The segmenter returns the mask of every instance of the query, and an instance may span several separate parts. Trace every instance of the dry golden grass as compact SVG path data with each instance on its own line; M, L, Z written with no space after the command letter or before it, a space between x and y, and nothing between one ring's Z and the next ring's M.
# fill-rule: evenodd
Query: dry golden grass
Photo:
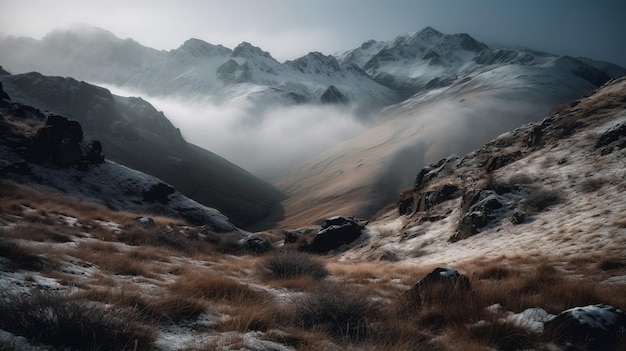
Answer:
M175 281L167 286L170 292L177 294L183 294L186 296L205 299L211 301L220 301L234 306L241 305L253 305L261 303L267 300L269 296L263 292L252 288L248 285L216 273L211 270L199 268L198 269L186 272L177 277Z

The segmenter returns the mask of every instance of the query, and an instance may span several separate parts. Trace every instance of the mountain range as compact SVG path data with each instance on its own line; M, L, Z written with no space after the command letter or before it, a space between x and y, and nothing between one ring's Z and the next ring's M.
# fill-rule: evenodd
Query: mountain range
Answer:
M452 154L465 154L501 133L543 117L555 106L585 94L612 78L625 74L626 70L609 63L557 55L516 48L491 48L466 34L443 34L430 27L386 41L367 41L357 48L332 55L313 52L297 59L280 63L267 52L246 42L233 49L207 43L198 39L189 39L175 50L161 51L145 47L131 39L121 39L102 29L89 27L70 30L57 30L40 39L0 37L0 61L12 73L32 71L109 84L151 95L182 96L186 99L203 99L219 105L243 106L251 111L261 111L276 106L333 104L357 111L367 131L299 164L285 164L271 182L287 196L281 208L274 206L282 196L263 194L264 202L247 223L265 220L270 226L277 221L288 226L307 224L336 213L367 217L394 201L401 189L410 185L412 177L421 167ZM120 146L119 137L108 142L106 136L98 135L113 158L129 166L141 165L146 148L139 148L129 153ZM166 171L176 169L176 161L165 168L158 166L147 168L144 161L143 169L152 172L177 186L185 183ZM221 209L231 217L236 212L200 196L183 185L182 191L204 203ZM45 79L32 73L28 75L3 76L9 90L15 87L9 81ZM21 88L10 95L27 99L42 92ZM116 97L118 107L140 104L138 99ZM161 126L175 142L166 145L168 150L180 140L178 132ZM63 114L64 102L61 107L48 105L44 108ZM167 127L168 123L160 117L158 125ZM200 168L201 162L186 162ZM81 112L69 117L80 119ZM89 107L95 104L83 100ZM213 183L222 188L234 188Z
M317 53L279 64L270 54L245 43L232 50L193 39L173 51L157 51L99 29L84 28L80 31L58 31L41 40L3 37L0 44L0 104L0 350L101 349L168 350L561 350L626 350L626 220L626 79L623 68L589 59L558 56L525 49L491 48L465 34L446 35L429 28L384 42L368 41L358 48L327 56ZM281 169L270 184L223 158L185 140L185 131L175 115L166 116L143 98L118 96L92 82L97 75L112 85L162 94L186 94L181 104L203 99L222 106L244 106L253 113L285 106L356 111L364 131L302 162ZM315 137L322 138L349 117L337 114L337 124L329 123ZM168 90L167 76L182 90Z

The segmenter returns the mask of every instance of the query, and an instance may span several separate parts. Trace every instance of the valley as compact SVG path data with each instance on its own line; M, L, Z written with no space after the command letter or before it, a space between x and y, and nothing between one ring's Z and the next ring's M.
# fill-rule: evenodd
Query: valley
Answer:
M613 64L516 48L491 48L466 34L444 34L430 27L386 41L367 41L359 47L330 56L315 52L281 64L266 51L245 42L233 49L192 38L173 51L158 51L98 28L52 33L40 40L0 36L0 226L0 350L98 349L135 350L621 350L626 348L626 221L626 182L626 70ZM163 101L173 102L172 112L192 105L204 127L212 124L207 110L227 114L242 129L212 132L230 140L251 142L239 154L226 146L236 160L212 152L210 136L189 141L184 119L154 106ZM136 92L143 97L123 97L96 83ZM257 174L246 168L252 160L268 166ZM34 59L45 52L49 60Z

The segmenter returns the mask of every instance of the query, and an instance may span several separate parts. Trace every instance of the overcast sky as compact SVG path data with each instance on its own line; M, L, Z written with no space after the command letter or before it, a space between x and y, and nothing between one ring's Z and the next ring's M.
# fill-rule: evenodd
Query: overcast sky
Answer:
M620 0L405 0L186 0L109 0L105 1L77 0L0 0L0 33L40 38L52 29L78 23L84 23L104 28L123 38L130 37L147 46L169 50L178 47L187 39L193 37L232 48L244 40L269 52L280 61L297 58L311 51L320 51L327 54L356 47L368 39L388 40L400 34L417 31L428 25L447 34L465 32L488 44L500 43L509 46L522 46L553 53L607 60L626 67L626 0Z

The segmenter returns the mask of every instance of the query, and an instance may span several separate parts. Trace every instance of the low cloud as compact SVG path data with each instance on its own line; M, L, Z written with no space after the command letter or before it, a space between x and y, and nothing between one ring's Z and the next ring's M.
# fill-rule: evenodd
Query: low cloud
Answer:
M158 110L161 110L172 123L181 130L182 135L187 141L217 154L260 177L269 180L279 176L287 170L330 148L363 132L366 128L347 107L313 105L302 105L286 107L270 107L262 109L251 106L246 107L226 105L218 105L206 100L182 100L175 98L149 97L142 96ZM108 86L114 94L125 96L134 96L138 94Z

